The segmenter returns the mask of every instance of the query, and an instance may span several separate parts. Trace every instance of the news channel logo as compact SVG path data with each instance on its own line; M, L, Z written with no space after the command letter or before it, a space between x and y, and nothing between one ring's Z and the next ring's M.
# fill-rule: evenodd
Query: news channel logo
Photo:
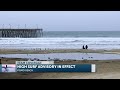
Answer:
M16 72L16 65L14 64L2 64L1 67L2 68L2 72Z

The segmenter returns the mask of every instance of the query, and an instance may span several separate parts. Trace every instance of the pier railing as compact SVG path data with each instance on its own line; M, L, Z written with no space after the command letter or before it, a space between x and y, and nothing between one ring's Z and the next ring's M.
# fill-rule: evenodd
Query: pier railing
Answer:
M39 37L43 37L43 29L0 29L0 37L9 37L7 38L12 37L17 38L15 37L24 38L30 38Z

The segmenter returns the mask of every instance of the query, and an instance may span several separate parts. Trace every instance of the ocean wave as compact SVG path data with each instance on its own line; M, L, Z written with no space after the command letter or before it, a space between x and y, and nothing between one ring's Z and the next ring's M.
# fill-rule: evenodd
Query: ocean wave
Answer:
M28 47L33 48L80 48L84 45L88 45L90 49L91 48L120 48L120 38L111 38L113 37L108 38L108 37L106 38L102 37L94 38L90 38L84 37L86 38L2 38L0 44L0 48L30 48Z

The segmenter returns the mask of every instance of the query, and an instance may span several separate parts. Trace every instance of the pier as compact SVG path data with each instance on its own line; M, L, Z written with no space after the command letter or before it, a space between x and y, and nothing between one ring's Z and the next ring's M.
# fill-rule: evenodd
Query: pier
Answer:
M0 37L7 38L30 38L43 37L43 29L0 29Z

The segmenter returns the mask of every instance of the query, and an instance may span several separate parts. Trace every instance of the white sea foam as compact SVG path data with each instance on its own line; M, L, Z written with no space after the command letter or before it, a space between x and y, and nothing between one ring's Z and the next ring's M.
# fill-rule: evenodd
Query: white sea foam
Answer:
M37 48L46 49L44 48L49 49L47 48L52 49L58 49L56 48L61 49L81 49L83 45L88 45L90 49L120 49L120 38L104 37L99 37L95 38L94 36L94 38L92 37L88 38L84 37L79 37L77 38L0 38L0 48L4 48L19 49L33 49Z

